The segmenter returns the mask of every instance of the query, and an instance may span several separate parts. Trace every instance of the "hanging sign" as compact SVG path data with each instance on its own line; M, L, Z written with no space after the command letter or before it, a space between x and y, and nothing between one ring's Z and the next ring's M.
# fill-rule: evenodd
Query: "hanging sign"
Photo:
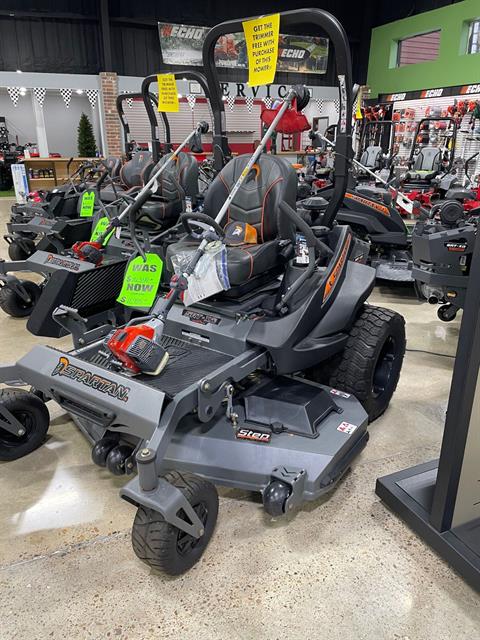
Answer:
M124 277L122 288L117 301L125 306L129 307L144 308L149 309L152 305L155 299L160 282L161 275L163 267L163 262L157 254L151 253L146 253L146 261L140 256L136 257L129 262Z
M80 207L80 217L91 217L93 214L95 202L95 191L85 191L82 195Z
M90 242L96 242L105 231L107 228L110 222L109 218L106 216L102 216L96 223L91 236ZM114 233L114 229L107 235L107 236L103 242L104 247L106 245Z
M166 74L157 74L158 88L158 112L179 112L179 107L178 92L174 74L170 73Z
M261 17L256 19L243 22L243 26L248 56L249 76L248 84L251 86L257 86L273 83L277 64L279 35L280 15L279 13Z

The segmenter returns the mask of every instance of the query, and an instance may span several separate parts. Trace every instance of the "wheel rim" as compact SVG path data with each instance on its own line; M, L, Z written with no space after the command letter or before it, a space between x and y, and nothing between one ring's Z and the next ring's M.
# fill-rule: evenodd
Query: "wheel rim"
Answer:
M372 392L374 397L377 398L387 389L392 378L392 373L396 357L396 340L390 335L384 344L377 360L373 376L372 387Z
M178 554L183 557L192 551L200 542L203 536L197 538L180 529L178 530L176 546ZM204 526L205 527L208 517L208 510L206 505L204 502L200 502L192 507Z
M22 436L18 436L0 427L0 443L2 447L14 448L28 441L34 428L34 420L31 414L24 412L15 412L11 414L21 423L25 430L25 432Z

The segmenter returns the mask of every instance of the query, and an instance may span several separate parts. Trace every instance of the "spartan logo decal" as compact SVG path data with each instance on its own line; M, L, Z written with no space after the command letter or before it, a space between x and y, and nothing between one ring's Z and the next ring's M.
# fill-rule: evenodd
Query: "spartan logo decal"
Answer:
M45 260L45 264L52 264L73 271L79 271L80 267L80 264L63 258L53 254L48 254Z
M52 377L56 376L65 377L97 390L123 402L128 402L129 396L130 388L98 375L72 364L66 356L61 356L51 375Z

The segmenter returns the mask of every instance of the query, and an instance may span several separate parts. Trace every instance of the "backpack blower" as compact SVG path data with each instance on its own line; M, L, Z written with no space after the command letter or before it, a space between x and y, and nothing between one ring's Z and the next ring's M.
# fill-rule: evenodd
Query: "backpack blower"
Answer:
M192 233L190 222L202 229L200 243L183 273L172 277L169 286L169 293L164 297L158 297L149 316L134 319L122 328L114 330L106 339L106 345L112 355L125 370L132 374L142 373L156 376L166 367L169 357L168 353L161 345L165 321L171 308L188 287L188 278L193 274L198 263L211 241L224 241L224 231L220 225L227 212L232 201L262 153L268 141L278 125L282 126L282 117L286 114L289 127L294 118L298 108L302 109L308 104L309 96L308 90L304 85L291 88L283 104L276 112L260 143L244 168L214 220L207 214L194 212L181 214L180 218L187 233ZM290 107L295 98L296 106Z
M132 219L135 214L158 188L158 179L168 166L176 159L179 154L189 143L194 150L200 148L200 135L208 132L209 126L207 122L201 121L197 125L164 163L155 171L151 177L135 197L134 201L129 204L120 214L112 218L106 228L96 241L87 241L77 242L73 245L72 250L75 256L82 261L87 261L92 263L96 266L100 265L103 259L103 244L111 232L120 226L121 222L128 216Z

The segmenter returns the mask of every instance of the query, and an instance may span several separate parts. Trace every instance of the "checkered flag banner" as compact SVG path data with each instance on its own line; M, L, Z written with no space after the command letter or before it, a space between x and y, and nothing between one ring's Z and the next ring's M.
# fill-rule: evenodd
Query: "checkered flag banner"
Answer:
M227 104L231 112L232 111L233 111L235 103L235 96L230 95L228 96L227 97Z
M253 108L254 100L255 99L251 96L247 96L245 99L248 112L251 113Z
M67 109L69 108L72 94L72 89L61 89L60 92L64 101L65 105Z
M20 94L20 88L18 87L7 87L7 91L13 103L14 107L17 107Z
M194 109L194 108L196 101L196 96L192 94L187 94L186 98L192 112Z
M333 103L335 110L337 113L338 114L340 110L340 100L337 99L333 101Z
M129 97L128 97L124 99L129 108L132 109L133 107L133 98ZM131 93L130 91L126 91L122 93Z
M322 99L316 99L316 104L319 111L322 112L324 108L324 100Z
M42 108L43 108L46 92L46 88L40 87L36 87L38 88L33 88L33 92L36 100L41 109Z
M92 108L92 109L95 108L96 102L97 102L98 92L96 89L87 89L85 92Z
M271 108L273 102L271 98L271 97L266 96L268 97L264 97L263 100L264 103L266 108L269 109Z

